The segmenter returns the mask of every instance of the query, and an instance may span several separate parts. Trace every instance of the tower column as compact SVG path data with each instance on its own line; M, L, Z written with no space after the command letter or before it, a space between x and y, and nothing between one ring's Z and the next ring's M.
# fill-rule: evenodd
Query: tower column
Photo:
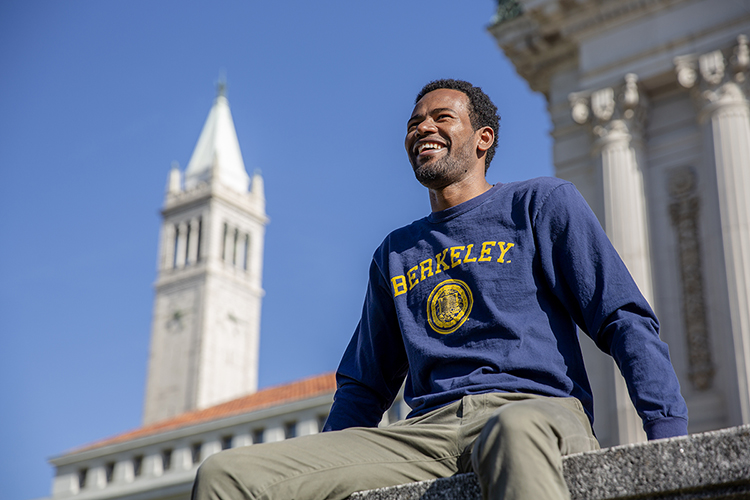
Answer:
M199 225L199 218L194 218L189 221L189 237L187 253L187 258L188 264L194 265L198 259L199 237L200 236Z
M223 243L222 256L223 261L231 264L233 248L233 231L226 222L224 225Z
M177 233L175 255L175 268L181 268L185 266L186 262L186 253L187 237L188 225L184 222L182 222L177 225Z
M747 197L750 192L750 109L748 105L748 80L750 64L750 54L746 36L740 35L728 61L720 50L698 56L690 55L675 59L678 80L683 87L690 89L698 111L698 120L703 128L706 170L715 176L722 241L722 248L730 331L736 378L729 398L732 425L750 423L750 303L750 202ZM730 396L733 391L737 397Z
M233 232L232 241L232 259L231 259L233 267L237 267L239 260L239 255L240 249L239 244L240 236L239 229L235 228Z
M643 173L645 158L643 151L643 131L646 116L645 97L640 94L636 74L627 74L623 85L617 88L609 87L602 89L571 94L570 98L573 119L580 125L588 124L594 139L591 150L602 182L603 202L603 225L607 235L625 263L644 297L652 304L654 298L650 260L650 250ZM646 441L641 421L630 400L626 385L614 362L612 368L615 401L617 409L617 431L620 443Z
M171 269L173 268L175 247L175 228L173 224L168 224L163 227L162 249L160 263L160 270Z

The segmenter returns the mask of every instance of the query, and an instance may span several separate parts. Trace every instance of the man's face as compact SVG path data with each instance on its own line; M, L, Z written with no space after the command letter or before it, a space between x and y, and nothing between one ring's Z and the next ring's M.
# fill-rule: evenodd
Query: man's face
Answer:
M477 153L477 135L472 127L469 115L469 101L467 96L460 91L449 89L438 89L427 94L417 103L407 125L407 134L405 140L405 147L418 181L427 187L437 189L447 186L460 180L478 160Z

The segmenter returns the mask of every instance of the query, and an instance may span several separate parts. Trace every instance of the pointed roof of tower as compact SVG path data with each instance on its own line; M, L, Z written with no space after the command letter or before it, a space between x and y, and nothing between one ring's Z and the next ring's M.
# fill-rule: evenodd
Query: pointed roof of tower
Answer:
M225 84L221 81L218 86L218 92L185 172L185 188L189 189L196 186L202 182L218 182L240 192L247 192L249 185L249 177L245 169L228 101L225 95Z

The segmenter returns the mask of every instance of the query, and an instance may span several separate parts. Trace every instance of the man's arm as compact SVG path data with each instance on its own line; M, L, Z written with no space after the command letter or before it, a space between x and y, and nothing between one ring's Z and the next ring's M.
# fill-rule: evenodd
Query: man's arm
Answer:
M377 263L375 258L371 264L368 286L361 319L339 365L336 375L337 387L332 408L324 427L323 431L338 430L355 426L374 427L378 425L383 414L392 403L406 374L408 365L390 288Z
M631 398L644 424L649 440L687 434L687 408L680 392L679 383L670 361L667 345L659 339L659 324L651 308L643 296L596 218L578 191L570 184L563 184L553 190L537 213L534 221L544 272L555 293L565 306L581 329L589 335L600 349L613 357L626 381Z

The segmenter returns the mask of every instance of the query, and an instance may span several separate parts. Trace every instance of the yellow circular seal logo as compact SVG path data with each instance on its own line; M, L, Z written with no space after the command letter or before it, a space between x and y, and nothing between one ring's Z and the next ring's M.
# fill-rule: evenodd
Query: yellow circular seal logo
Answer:
M433 330L441 334L450 334L459 328L467 319L473 306L473 297L468 285L462 281L454 279L449 279L438 284L429 295L427 303L427 314L429 323Z

